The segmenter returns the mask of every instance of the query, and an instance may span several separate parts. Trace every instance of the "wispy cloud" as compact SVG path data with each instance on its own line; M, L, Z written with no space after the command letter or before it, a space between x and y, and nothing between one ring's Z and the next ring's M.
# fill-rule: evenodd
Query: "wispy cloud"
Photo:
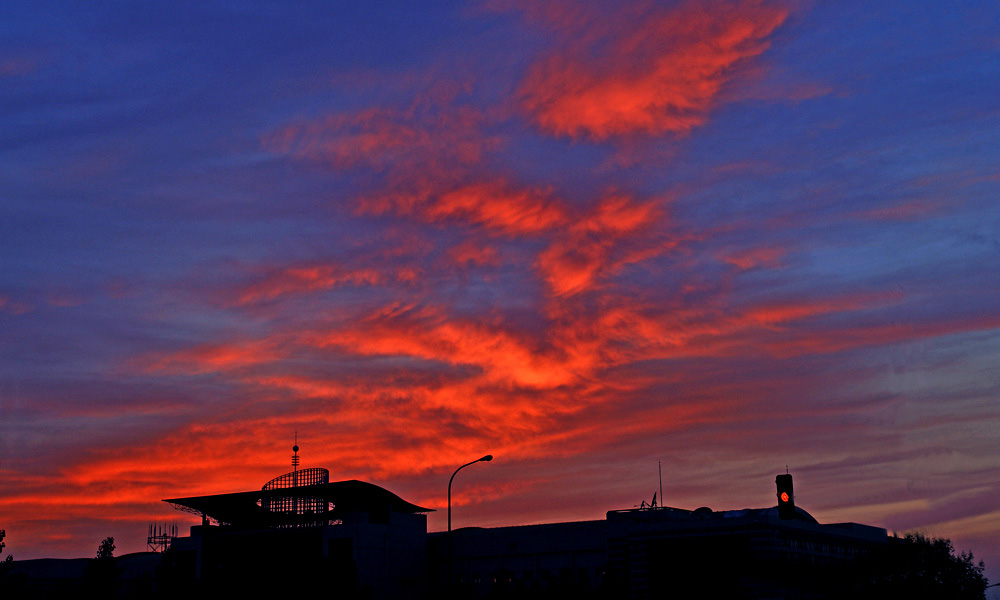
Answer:
M561 31L570 32L585 26L589 34L581 42L568 44L531 68L521 88L524 109L541 129L556 135L598 140L633 135L683 134L704 123L726 82L745 61L758 56L768 48L767 38L787 19L788 9L759 2L742 2L713 5L691 2L672 9L652 7L622 11L630 20L631 27L622 26L623 17L598 12L581 24L578 16L559 22L574 12L548 13L547 25L562 25Z

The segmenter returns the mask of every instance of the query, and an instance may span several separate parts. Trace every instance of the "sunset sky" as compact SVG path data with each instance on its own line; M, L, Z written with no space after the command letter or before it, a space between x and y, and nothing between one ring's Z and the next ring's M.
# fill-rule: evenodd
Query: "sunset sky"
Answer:
M429 530L445 529L447 480L456 467L489 452L497 459L465 469L455 481L455 527L595 519L652 498L661 461L665 505L733 509L775 505L774 476L788 468L795 478L796 502L822 522L852 521L951 538L1000 578L1000 9L996 2L595 2L495 0L482 2L132 3L5 2L0 9L0 525L14 558L93 556L102 537L114 535L119 553L144 550L148 522L195 523L161 499L254 489L289 469L296 431L304 467L329 467L332 480L363 479L431 508Z

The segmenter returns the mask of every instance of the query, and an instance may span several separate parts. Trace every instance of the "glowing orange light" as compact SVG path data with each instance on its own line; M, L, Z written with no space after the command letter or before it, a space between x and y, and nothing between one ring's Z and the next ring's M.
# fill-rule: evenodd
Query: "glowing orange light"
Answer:
M785 503L789 502L789 496L787 492L782 492L780 496L780 498L781 502Z

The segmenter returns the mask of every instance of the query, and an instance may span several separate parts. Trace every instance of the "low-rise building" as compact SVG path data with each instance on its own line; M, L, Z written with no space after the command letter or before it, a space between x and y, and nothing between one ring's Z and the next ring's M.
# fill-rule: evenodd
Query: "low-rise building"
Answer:
M319 584L328 587L332 581L341 594L385 599L422 597L426 578L426 513L432 510L408 502L384 488L357 480L329 482L327 469L296 470L270 481L261 490L165 500L178 508L201 516L203 524L191 527L191 536L174 539L170 547L172 578L192 580L201 591L287 592L293 590L308 590Z

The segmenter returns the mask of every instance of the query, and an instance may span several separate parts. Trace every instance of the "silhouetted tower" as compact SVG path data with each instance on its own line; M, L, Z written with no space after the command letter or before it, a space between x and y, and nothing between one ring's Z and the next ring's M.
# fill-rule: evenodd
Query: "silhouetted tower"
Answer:
M297 444L297 430L294 437L292 464L293 468L293 486L296 487L299 485L298 476L299 459L298 455L299 447ZM292 513L297 514L298 512L298 499L296 496L293 500Z
M778 506L779 515L781 519L793 519L795 515L795 511L792 476L787 473L785 474L777 475L775 481L777 490Z
M147 546L149 551L161 553L168 549L174 538L178 537L178 529L176 524L166 525L150 523L148 527Z

